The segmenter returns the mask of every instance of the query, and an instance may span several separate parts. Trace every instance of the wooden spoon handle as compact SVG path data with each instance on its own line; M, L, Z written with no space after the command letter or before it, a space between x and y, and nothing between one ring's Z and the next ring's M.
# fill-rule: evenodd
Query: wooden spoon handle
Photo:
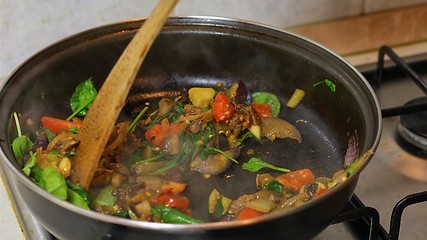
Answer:
M105 81L102 86L87 115L84 119L78 134L80 143L73 158L72 163L71 181L88 190L102 154L119 115L125 103L127 96L140 67L150 48L177 2L177 0L160 0L148 18L137 32L120 57Z

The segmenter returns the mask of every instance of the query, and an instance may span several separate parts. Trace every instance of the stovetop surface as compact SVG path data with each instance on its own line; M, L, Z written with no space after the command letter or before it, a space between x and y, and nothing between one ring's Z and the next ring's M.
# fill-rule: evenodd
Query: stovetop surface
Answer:
M373 207L379 212L381 225L389 232L390 220L393 208L397 202L406 196L418 192L427 191L427 156L425 151L414 152L410 153L402 148L404 141L398 136L396 127L399 117L391 117L387 118L383 118L383 131L380 143L376 152L370 163L362 172L355 193L363 202L367 206ZM383 76L383 80L379 88L376 92L382 109L402 105L414 98L426 95L422 90L398 68L395 67L388 70ZM409 207L404 211L400 233L400 239L423 239L427 234L427 202L423 202ZM427 79L427 58L414 64L410 65L423 80ZM375 74L374 70L366 72L362 72L369 81L373 81Z

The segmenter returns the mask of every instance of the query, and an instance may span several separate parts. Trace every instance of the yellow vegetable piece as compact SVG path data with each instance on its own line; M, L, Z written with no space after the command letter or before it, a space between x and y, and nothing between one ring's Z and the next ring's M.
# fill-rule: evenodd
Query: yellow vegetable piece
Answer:
M299 89L295 89L295 90L293 94L289 100L286 106L290 108L295 108L300 102L304 97L305 96L305 92L303 90Z
M189 88L188 94L189 92L189 97L193 105L199 107L203 108L207 108L209 105L214 96L216 91L212 88L204 88L194 87L190 89Z
M215 189L213 189L211 193L210 193L208 205L208 209L209 213L213 214L215 211L215 207L218 202L220 197L220 193Z
M249 130L259 141L261 138L261 126L259 125L252 125L249 129Z

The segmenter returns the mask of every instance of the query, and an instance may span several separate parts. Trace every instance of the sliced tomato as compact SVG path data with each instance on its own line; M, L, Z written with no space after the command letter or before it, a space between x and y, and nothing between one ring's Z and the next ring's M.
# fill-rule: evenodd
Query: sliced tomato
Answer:
M216 96L213 103L212 109L212 113L214 117L216 122L226 121L227 120L231 118L234 112L235 108L234 104L226 97L224 93L220 92L216 95Z
M267 117L272 117L270 109L272 105L268 104L255 103L252 105L255 110L260 118Z
M154 145L158 147L163 147L164 144L166 140L165 137L165 133L164 128L161 124L157 124L155 125L154 125L149 129L145 132L145 138L149 141Z
M183 131L185 130L186 126L184 123L178 123L170 124L168 120L166 118L162 120L161 124L158 124L154 125L149 129L145 132L145 138L149 141L154 145L161 148L165 145L166 141L169 137L173 135L177 135Z
M60 131L64 131L68 130L73 127L80 128L82 122L81 120L77 118L73 118L72 121L69 121L62 119L51 117L45 116L41 118L41 122L43 126L43 127L47 128L53 132L55 133L59 133Z
M237 220L243 220L252 218L264 215L264 213L258 211L250 208L244 208L241 212L236 219Z
M284 189L290 190L299 191L301 187L305 185L314 181L314 175L310 169L301 169L303 170L298 170L287 173L284 174L277 177L276 180L280 182L284 187Z
M154 204L166 206L179 209L184 210L188 209L188 206L190 202L186 197L178 195L171 193L162 193L158 195L153 201Z
M319 188L315 196L316 197L318 197L322 195L327 192L328 189L326 188Z

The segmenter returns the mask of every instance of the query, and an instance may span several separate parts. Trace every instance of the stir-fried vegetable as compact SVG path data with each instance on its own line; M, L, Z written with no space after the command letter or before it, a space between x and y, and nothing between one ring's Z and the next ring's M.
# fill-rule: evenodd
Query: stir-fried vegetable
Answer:
M302 138L297 128L286 120L279 118L281 107L280 98L269 92L251 93L253 102L248 102L250 94L243 82L236 83L226 89L219 85L214 88L190 88L187 93L174 99L164 98L158 99L158 108L150 104L145 104L133 121L120 122L116 124L105 149L91 183L89 192L67 180L70 174L74 153L79 141L76 133L97 92L90 79L78 85L70 100L73 113L68 119L62 119L51 116L44 116L40 119L42 126L37 132L37 139L33 140L22 134L17 113L13 115L18 129L18 135L11 147L18 162L22 160L23 172L41 187L55 196L85 209L89 209L110 215L138 220L180 224L194 224L204 222L192 216L192 200L195 193L186 187L201 183L184 178L189 171L193 174L202 174L203 178L208 179L214 175L233 177L227 174L228 168L240 168L255 173L267 167L269 173L276 171L275 176L268 174L253 174L258 191L246 193L236 199L228 198L233 194L226 192L221 194L215 188L210 192L207 210L210 214L210 220L215 219L219 221L242 220L262 215L285 208L293 207L320 196L346 178L361 166L364 156L359 161L354 154L354 149L347 154L349 168L338 172L331 178L316 178L309 169L293 170L272 165L261 159L253 149L245 149L247 143L254 136L258 145L267 144L271 141L286 141L291 138L301 144ZM247 162L239 156L243 150L254 155ZM348 145L357 148L357 137ZM294 106L303 99L299 97L292 105ZM200 199L204 196L195 196Z
M167 223L186 224L193 224L200 223L204 222L202 220L191 217L173 208L168 207L159 205L160 206L156 206L152 207L153 215L161 222Z
M21 129L18 117L16 113L13 114L18 133L18 137L14 139L13 143L12 144L12 148L14 155L17 160L19 164L22 164L22 159L24 156L30 149L33 144L33 143L28 136L22 135Z
M281 108L281 104L280 101L277 96L271 93L265 92L258 92L252 94L253 102L254 100L255 105L263 104L262 107L258 107L261 108L268 108L270 113L273 117L275 117L279 116ZM262 110L263 114L267 110ZM267 106L269 105L270 107Z
M90 78L77 86L75 91L70 100L70 105L73 112L73 114L68 117L67 120L70 120L77 115L78 116L82 117L86 116L87 113L97 95L97 91L93 85L93 84Z
M327 79L324 80L319 82L315 82L317 83L313 84L313 88L314 87L324 84L334 93L336 92L336 86L331 80Z
M295 89L295 90L288 102L286 106L290 108L295 108L303 99L305 95L305 92L303 90L299 89Z
M248 162L247 162L242 165L243 169L244 169L251 172L256 172L263 168L268 168L279 171L286 172L290 172L291 170L279 167L277 167L266 162L259 158L251 157L253 158L250 158Z

